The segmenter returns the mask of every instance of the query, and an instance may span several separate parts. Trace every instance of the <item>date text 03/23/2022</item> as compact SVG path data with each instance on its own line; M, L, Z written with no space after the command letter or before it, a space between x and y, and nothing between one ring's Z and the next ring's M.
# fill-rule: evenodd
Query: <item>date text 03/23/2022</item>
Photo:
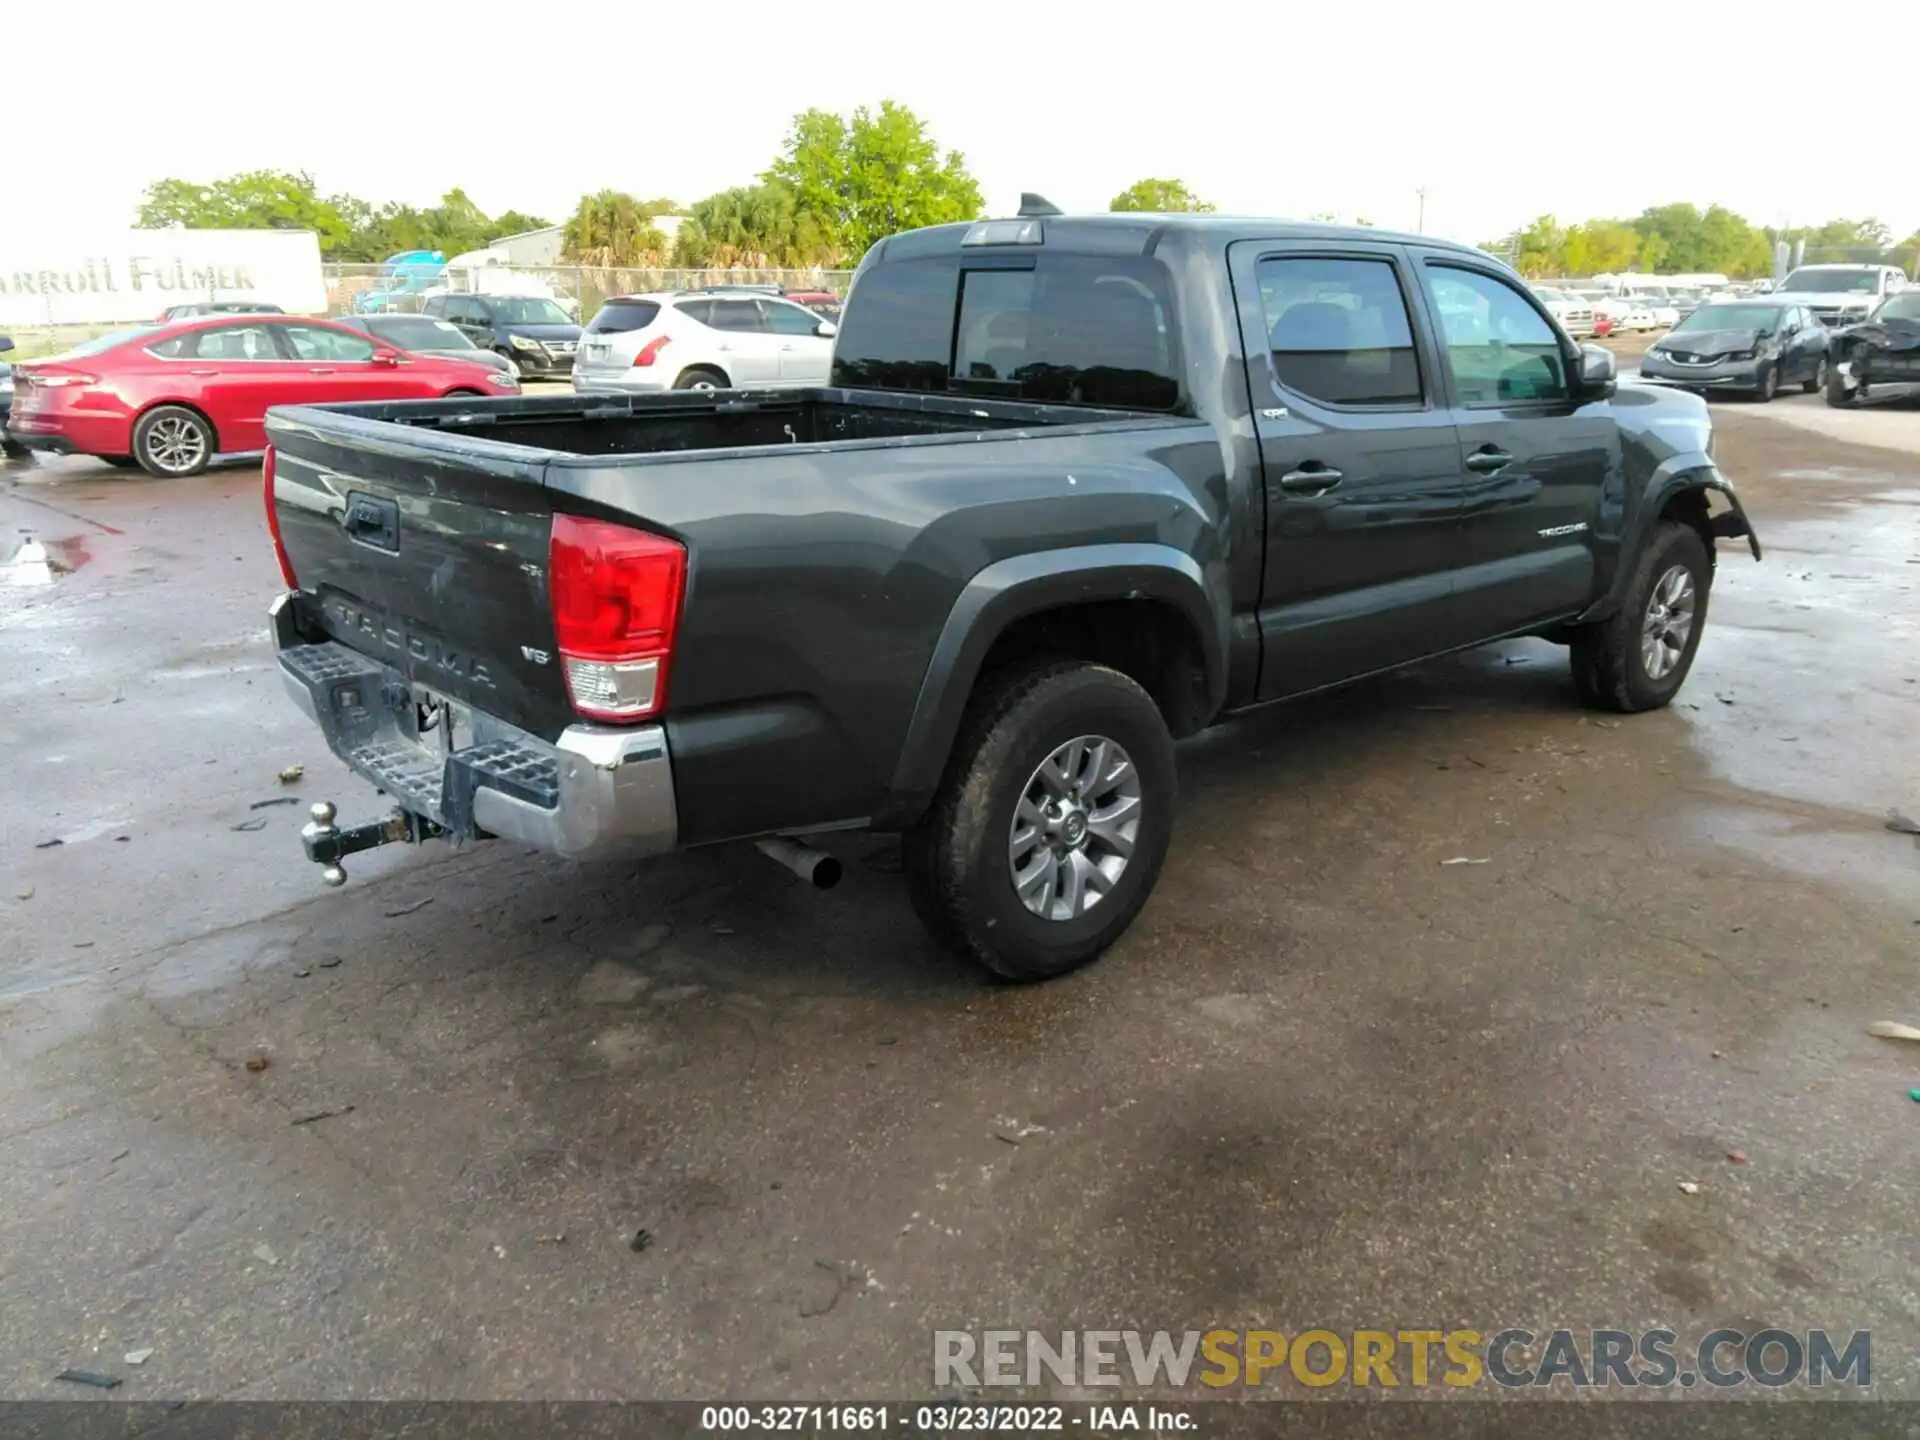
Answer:
M699 1428L716 1433L787 1433L811 1435L898 1432L920 1434L1006 1434L1063 1433L1071 1430L1107 1434L1127 1432L1178 1434L1195 1432L1198 1423L1189 1411L1172 1406L1099 1403L1010 1405L947 1403L911 1405L819 1405L703 1406Z

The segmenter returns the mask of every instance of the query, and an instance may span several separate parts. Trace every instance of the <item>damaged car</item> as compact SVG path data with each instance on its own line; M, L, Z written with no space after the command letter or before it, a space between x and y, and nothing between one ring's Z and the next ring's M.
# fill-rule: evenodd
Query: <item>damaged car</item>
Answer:
M1802 304L1783 298L1764 297L1745 301L1701 305L1646 351L1641 363L1640 378L1704 393L1729 392L1745 393L1763 402L1772 400L1783 384L1800 383L1809 394L1829 385L1829 332Z
M1840 409L1866 401L1920 396L1920 290L1908 290L1886 297L1866 321L1840 329L1830 337L1830 363L1825 386L1826 402Z

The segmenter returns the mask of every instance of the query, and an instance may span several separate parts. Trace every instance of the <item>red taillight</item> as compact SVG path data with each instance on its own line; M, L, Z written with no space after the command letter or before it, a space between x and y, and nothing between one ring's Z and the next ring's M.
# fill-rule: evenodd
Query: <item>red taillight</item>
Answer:
M264 503L268 527L275 555L284 581L288 589L297 589L298 585L293 566L281 535L275 500L276 453L270 445L266 450L262 462Z
M560 514L553 519L550 547L549 592L562 669L575 710L586 717L617 722L635 722L659 713L666 700L668 673L686 579L686 550L676 541L613 523Z
M633 367L651 367L659 353L669 342L669 336L659 336L646 343L637 354L633 362Z

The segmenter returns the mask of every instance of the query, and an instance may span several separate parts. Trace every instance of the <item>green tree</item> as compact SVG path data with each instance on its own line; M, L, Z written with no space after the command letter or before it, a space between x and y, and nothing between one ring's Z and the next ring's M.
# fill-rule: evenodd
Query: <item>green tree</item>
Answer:
M565 222L562 257L572 264L608 267L659 266L666 261L668 248L666 238L653 222L656 217L674 212L672 202L660 199L643 201L623 192L604 190L581 198L572 217Z
M549 228L552 222L544 218L515 210L508 210L493 218L489 226L488 240Z
M808 217L843 259L858 258L876 241L909 228L977 218L982 208L981 192L957 150L942 154L917 115L890 100L883 100L877 112L860 107L848 118L814 108L797 115L782 152L761 178L764 183L779 183L792 191L797 213Z
M1509 242L1513 267L1528 278L1554 277L1566 274L1566 233L1552 215L1542 215L1515 234Z
M1137 181L1110 201L1109 210L1115 212L1177 213L1182 212L1212 212L1216 207L1196 196L1181 180L1149 178Z
M1631 271L1639 252L1640 236L1629 224L1615 220L1593 220L1569 227L1564 236L1564 258L1567 275L1581 277Z
M312 177L306 173L259 170L237 174L206 184L169 177L148 185L135 218L140 228L271 229L312 230L318 235L322 251L331 253L351 242L351 225L334 200L318 196Z
M840 253L816 216L803 212L792 189L779 181L734 188L704 198L692 206L675 237L673 264L689 268L724 267L801 267L836 262Z

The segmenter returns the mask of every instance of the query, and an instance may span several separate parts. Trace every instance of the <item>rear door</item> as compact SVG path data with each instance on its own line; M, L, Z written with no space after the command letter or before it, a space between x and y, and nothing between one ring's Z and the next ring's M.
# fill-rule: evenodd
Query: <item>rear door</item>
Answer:
M750 298L718 298L713 301L710 325L718 334L719 359L733 386L740 388L775 385L780 380L780 339L771 330L757 300Z
M817 334L822 318L802 307L784 300L767 299L759 302L769 328L778 341L778 374L781 385L798 386L824 386L827 382L832 352L832 340Z
M258 450L264 447L264 416L271 405L316 401L326 396L323 387L275 341L272 323L227 323L192 332L182 338L177 355L165 356L169 364L184 368L186 385L215 426L219 450L228 453Z
M1258 696L1262 701L1310 690L1448 648L1452 573L1463 561L1459 524L1462 496L1458 440L1437 379L1437 358L1419 320L1409 258L1400 245L1238 241L1228 248L1263 470L1266 537L1260 619L1263 659Z
M1610 495L1617 514L1625 488L1616 420L1608 401L1584 402L1575 396L1574 355L1533 295L1491 266L1456 251L1418 251L1420 273L1433 329L1441 341L1464 475L1464 566L1457 579L1457 610L1465 641L1490 639L1584 609L1596 591L1603 504Z

